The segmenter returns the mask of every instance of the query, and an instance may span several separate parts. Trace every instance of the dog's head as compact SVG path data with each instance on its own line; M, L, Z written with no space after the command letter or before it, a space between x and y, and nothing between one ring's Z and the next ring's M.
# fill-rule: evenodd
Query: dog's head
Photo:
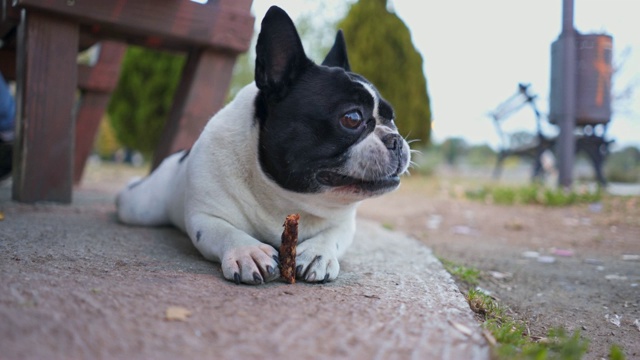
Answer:
M255 81L259 91L256 101L256 116L260 126L259 147L260 164L264 172L282 188L301 193L330 193L356 200L389 192L399 186L399 176L408 170L410 155L408 144L398 133L394 120L394 111L390 104L382 98L374 86L362 76L351 72L342 31L337 33L335 43L321 65L317 65L307 58L294 24L285 12L277 7L271 7L264 18L256 49Z

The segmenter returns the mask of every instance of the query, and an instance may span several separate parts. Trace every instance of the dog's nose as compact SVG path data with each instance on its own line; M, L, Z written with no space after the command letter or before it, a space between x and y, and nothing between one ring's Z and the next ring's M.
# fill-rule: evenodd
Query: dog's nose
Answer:
M402 139L400 135L393 133L391 134L385 135L381 140L385 145L387 149L392 150L396 150L400 145Z

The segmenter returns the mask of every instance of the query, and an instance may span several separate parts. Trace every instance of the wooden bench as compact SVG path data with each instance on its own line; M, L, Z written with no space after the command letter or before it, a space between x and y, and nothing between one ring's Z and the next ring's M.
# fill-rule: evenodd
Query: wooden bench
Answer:
M17 86L17 105L16 136L13 177L13 199L22 202L52 201L71 203L74 178L79 181L85 161L90 152L98 125L116 83L125 44L135 44L163 50L186 52L187 59L170 114L154 157L154 165L171 153L191 146L211 115L224 104L236 56L248 49L253 32L254 19L250 12L251 0L210 0L205 4L184 0L16 0L2 2L2 17L0 21L0 36L4 42L0 54L0 68L9 79L13 73ZM99 42L101 46L100 58L94 66L77 66L78 50ZM81 95L77 101L77 89Z

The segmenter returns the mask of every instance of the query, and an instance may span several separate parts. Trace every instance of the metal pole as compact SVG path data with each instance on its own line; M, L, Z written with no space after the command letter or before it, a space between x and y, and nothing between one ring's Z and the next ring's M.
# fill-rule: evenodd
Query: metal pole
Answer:
M577 54L576 45L576 33L573 24L574 0L563 0L563 10L562 31L559 38L561 44L562 68L561 72L562 76L562 112L559 121L560 131L558 147L559 163L559 186L569 190L572 186L573 178L572 173L575 155L575 138L574 133L576 122L576 58Z

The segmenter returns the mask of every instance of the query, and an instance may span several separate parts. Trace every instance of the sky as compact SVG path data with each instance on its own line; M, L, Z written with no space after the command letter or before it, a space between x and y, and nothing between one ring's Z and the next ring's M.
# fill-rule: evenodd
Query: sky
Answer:
M550 47L560 34L562 22L562 0L461 0L443 1L389 0L389 6L405 23L411 32L414 45L423 57L433 118L433 140L441 141L449 137L461 137L473 144L487 143L495 148L500 144L492 120L487 114L515 92L519 83L530 83L532 92L538 95L537 105L544 115L548 110L550 71ZM614 149L629 145L640 146L640 22L637 17L640 12L640 0L574 0L574 27L581 33L606 33L613 36L614 63L626 59L614 79L613 94L629 87L635 88L634 96L626 101L613 104L614 113L607 131L607 137L615 141ZM340 9L344 9L344 1L332 0L324 1L322 11L318 11L317 1L301 0L254 0L253 9L257 30L264 14L271 5L279 5L294 18L316 11L318 16L333 17L340 16ZM505 121L506 131L526 130L533 131L535 122L531 108L523 108ZM555 127L547 125L546 130L550 135L556 131Z

